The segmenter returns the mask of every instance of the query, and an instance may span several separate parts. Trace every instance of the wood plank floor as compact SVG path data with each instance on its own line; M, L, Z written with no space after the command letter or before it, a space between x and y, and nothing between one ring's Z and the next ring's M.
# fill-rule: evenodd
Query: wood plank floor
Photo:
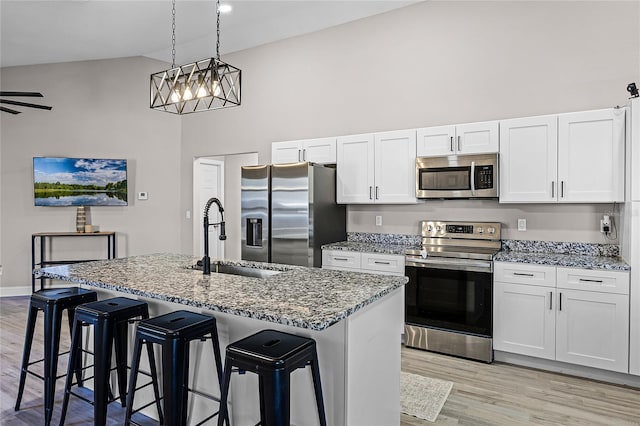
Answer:
M435 424L440 425L608 425L640 425L640 389L636 389L500 363L487 364L450 357L419 350L402 348L402 371L455 382L453 388ZM28 376L21 410L17 413L13 409L17 388L28 302L28 297L0 298L0 425L38 425L43 424L42 381ZM92 406L72 397L66 425L92 425ZM111 404L109 410L109 425L122 425L124 410L117 404ZM53 424L58 424L63 385L61 379L58 384ZM425 426L433 423L402 415L401 426ZM32 357L41 356L42 327L38 327ZM59 372L66 369L66 356L60 360ZM68 330L64 326L62 342L68 342Z

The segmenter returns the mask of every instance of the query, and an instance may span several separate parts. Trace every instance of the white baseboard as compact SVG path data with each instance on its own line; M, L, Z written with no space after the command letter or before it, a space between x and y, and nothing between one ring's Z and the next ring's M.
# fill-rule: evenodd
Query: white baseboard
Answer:
M32 290L30 285L28 286L22 286L16 287L18 286L6 287L4 286L0 287L0 297L28 296L32 295Z
M601 381L640 388L640 376L610 371L555 361L498 351L494 350L494 361L498 361L533 368L564 374L582 377Z

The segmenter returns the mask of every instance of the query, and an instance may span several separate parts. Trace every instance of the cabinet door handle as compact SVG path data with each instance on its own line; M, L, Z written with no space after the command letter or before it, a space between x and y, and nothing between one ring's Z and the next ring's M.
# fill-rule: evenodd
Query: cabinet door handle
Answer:
M306 149L303 149L302 156L302 160L305 161L306 161Z
M298 161L302 161L301 158L301 151L299 148L298 153Z
M529 273L522 273L514 272L513 275L520 276L533 277L534 275L535 274Z
M552 184L551 187L551 198L555 198L555 181L552 181L551 184Z
M369 191L370 195L369 198L372 199L373 199L372 190L373 192L373 188L372 186L368 187L370 188Z
M388 265L390 265L390 262L386 261L388 262L382 261L374 261L375 264Z
M461 136L457 136L457 150L460 151L461 151Z
M586 279L580 278L579 281L584 282L602 283L603 283L603 280L593 279Z
M376 200L379 199L379 188L377 185L375 188L375 198Z
M562 309L562 293L559 293L559 309L557 310L561 311Z
M549 308L549 310L552 310L553 301L552 303L553 292L551 290L549 293L550 297Z
M454 138L452 135L450 138L450 148L451 152L454 152Z
M564 196L564 181L561 181L561 186L560 197L563 198Z
M344 258L334 257L334 260L339 261L346 261L350 260L348 258Z

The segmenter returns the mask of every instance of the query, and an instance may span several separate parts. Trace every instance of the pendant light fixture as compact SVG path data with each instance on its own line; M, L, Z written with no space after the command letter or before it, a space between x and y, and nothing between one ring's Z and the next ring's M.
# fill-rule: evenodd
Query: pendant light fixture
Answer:
M220 1L216 0L216 57L206 59L180 66L175 66L175 6L176 0L172 0L172 65L170 69L157 73L151 74L150 108L177 114L181 114L239 106L241 102L240 90L241 82L241 70L220 60L219 48L220 44Z

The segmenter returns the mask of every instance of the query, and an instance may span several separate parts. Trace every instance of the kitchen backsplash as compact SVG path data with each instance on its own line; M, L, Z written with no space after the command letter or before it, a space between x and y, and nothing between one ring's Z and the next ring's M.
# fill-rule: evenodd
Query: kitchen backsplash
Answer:
M619 257L620 253L619 246L614 244L604 244L569 242L539 241L525 240L516 240L502 239L502 250L507 250L520 252L539 253L567 254L593 256ZM351 242L381 244L390 244L408 246L417 246L421 244L421 237L417 235L352 232L347 232L347 241Z

